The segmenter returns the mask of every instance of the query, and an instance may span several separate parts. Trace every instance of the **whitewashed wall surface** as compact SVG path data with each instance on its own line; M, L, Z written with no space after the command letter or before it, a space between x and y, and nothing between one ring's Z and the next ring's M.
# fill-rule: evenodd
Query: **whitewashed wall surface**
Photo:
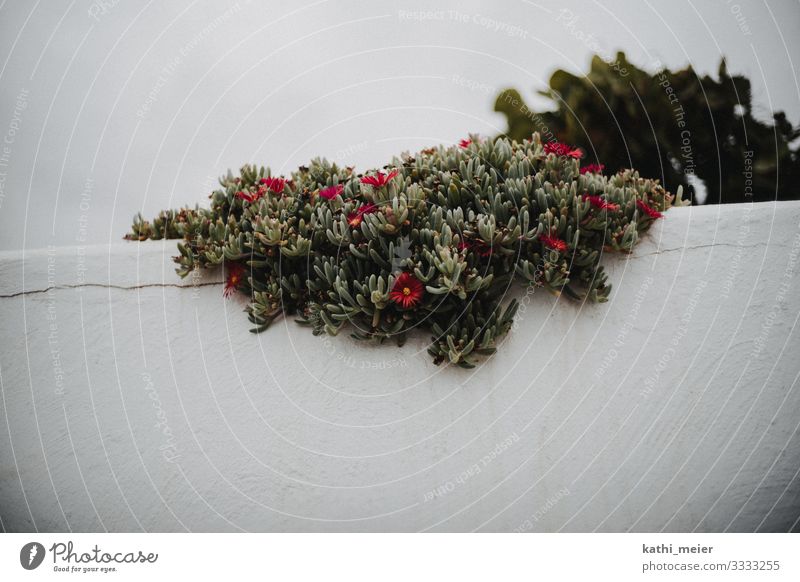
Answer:
M614 290L608 303L582 305L541 293L524 296L516 328L506 337L497 354L472 371L433 364L424 349L429 336L419 335L402 348L359 344L347 337L318 338L286 317L260 336L248 333L244 296L224 301L219 273L180 280L173 270L174 241L0 253L0 312L3 334L0 358L0 520L5 531L774 531L797 530L800 513L800 329L800 202L675 209L668 212L630 257L605 257Z

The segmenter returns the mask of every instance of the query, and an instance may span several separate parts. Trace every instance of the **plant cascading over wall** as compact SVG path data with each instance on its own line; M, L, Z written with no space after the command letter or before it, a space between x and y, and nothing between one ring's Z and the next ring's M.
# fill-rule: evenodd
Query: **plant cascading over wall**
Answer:
M537 133L530 140L510 141L504 138L482 141L475 135L451 147L440 146L397 158L382 169L362 174L319 158L286 177L272 176L268 169L245 165L237 178L229 173L210 197L211 207L163 211L151 223L137 216L127 238L135 240L178 238L177 272L184 278L196 268L224 268L226 295L242 291L249 299L247 311L257 333L265 329L281 314L293 314L316 333L336 334L346 328L358 339L392 340L401 345L410 331L420 327L434 334L428 350L434 360L471 368L479 356L494 353L497 341L510 329L518 302L505 299L515 281L578 300L605 301L611 289L599 260L604 250L630 252L642 234L667 208L685 203L664 190L657 180L645 179L629 169L607 177L599 164L580 167L582 151L557 142L542 143Z

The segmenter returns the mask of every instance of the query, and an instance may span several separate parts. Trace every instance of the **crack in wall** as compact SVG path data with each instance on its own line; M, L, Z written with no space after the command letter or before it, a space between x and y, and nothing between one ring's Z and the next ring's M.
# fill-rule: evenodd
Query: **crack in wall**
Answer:
M666 249L661 249L648 253L630 255L630 258L637 258L673 252L680 251L687 251L694 250L717 247L726 247L748 249L761 247L772 248L788 248L787 246L775 243L756 243L747 245L743 245L730 243L714 243L701 245L688 246Z
M170 283L154 283L130 286L96 283L89 283L77 285L60 285L48 287L44 289L25 290L9 294L0 295L0 299L13 298L25 295L30 295L46 293L52 290L61 290L91 287L124 290L133 290L157 287L172 287L182 289L188 289L216 285L223 285L221 281L185 285ZM747 245L743 245L728 243L715 243L656 250L652 252L640 254L631 254L622 258L627 260L680 251L689 251L716 247L751 248L765 247L780 248L788 248L787 246L775 243L760 242Z
M9 294L0 295L0 299L11 298L27 295L42 294L50 291L57 290L77 289L90 287L107 289L130 290L135 290L149 288L165 288L169 287L181 289L193 289L199 287L222 285L223 281L216 281L185 285L170 283L154 283L130 286L126 286L110 284L93 283L89 283L77 285L61 285L51 286L44 289L29 290L25 290Z

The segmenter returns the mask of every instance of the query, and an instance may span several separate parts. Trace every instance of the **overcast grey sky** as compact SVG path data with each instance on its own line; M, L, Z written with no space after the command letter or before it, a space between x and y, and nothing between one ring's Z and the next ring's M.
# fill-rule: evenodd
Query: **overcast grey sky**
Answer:
M715 72L724 54L732 71L752 78L758 117L767 118L772 110L785 110L794 123L800 122L800 97L796 60L800 53L800 4L795 0L767 2L742 0L673 1L621 0L602 2L505 0L409 1L405 2L336 0L265 2L239 0L152 2L113 0L42 2L6 0L0 8L0 242L0 250L119 241L137 210L149 216L164 207L203 202L221 173L252 160L284 173L318 155L363 168L384 164L393 154L442 142L455 142L470 131L490 135L505 129L503 118L492 111L494 96L501 87L516 86L530 99L557 67L584 73L593 52L611 55L622 49L635 64L653 69L656 61L675 69L690 63L701 73Z

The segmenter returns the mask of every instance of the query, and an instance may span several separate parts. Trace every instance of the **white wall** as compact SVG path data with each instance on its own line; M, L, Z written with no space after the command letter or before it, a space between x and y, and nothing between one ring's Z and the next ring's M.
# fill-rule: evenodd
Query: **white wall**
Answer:
M324 531L445 530L620 531L629 530L767 531L795 529L800 515L798 350L800 203L689 208L670 211L630 258L607 257L614 290L609 304L581 306L541 294L534 296L496 356L474 371L434 366L424 351L426 337L418 337L403 348L357 345L346 337L323 339L286 320L258 337L248 333L243 297L225 302L218 277L181 281L173 272L174 241L0 253L0 312L5 337L0 352L0 517L5 530L213 530Z

